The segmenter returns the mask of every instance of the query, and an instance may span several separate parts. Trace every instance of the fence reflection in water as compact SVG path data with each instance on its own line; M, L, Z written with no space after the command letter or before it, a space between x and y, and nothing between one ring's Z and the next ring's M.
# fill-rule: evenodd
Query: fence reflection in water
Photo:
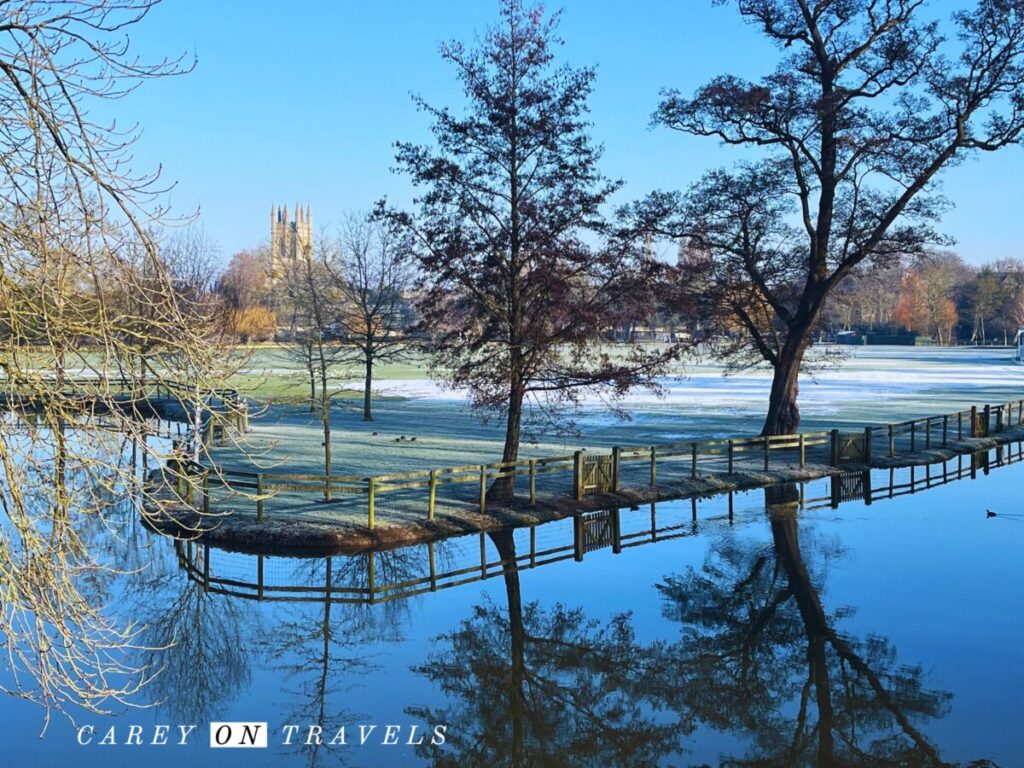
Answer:
M187 462L178 478L178 494L207 511L253 514L261 522L268 518L335 522L343 517L373 527L382 517L390 524L401 524L448 515L459 517L486 513L489 504L510 501L514 485L519 504L582 498L587 494L649 489L679 489L684 483L742 472L765 472L816 465L835 467L871 464L881 458L911 460L923 451L938 449L972 450L969 440L1001 435L1024 424L1024 399L897 423L872 425L853 431L836 429L790 435L723 438L637 447L614 447L607 453L580 450L565 455L365 477L242 471Z
M503 560L488 534L482 533L362 555L306 558L243 554L216 549L193 541L176 541L179 562L190 578L210 592L257 600L372 604L397 600L567 560L583 561L587 554L606 548L616 553L628 548L697 535L705 523L732 524L736 496L762 492L756 489L631 508L599 511L513 530L516 556ZM918 492L1024 460L1024 442L1018 442L930 464L841 474L797 485L794 500L799 509L812 510L853 502L870 503Z

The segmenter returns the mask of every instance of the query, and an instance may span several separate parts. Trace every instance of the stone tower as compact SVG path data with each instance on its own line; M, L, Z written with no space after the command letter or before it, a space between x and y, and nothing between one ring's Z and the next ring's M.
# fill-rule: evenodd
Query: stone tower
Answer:
M270 253L269 275L272 281L282 277L294 268L299 258L311 255L312 241L312 215L308 204L304 211L298 204L295 209L295 219L290 221L287 206L280 207L272 206L271 212Z

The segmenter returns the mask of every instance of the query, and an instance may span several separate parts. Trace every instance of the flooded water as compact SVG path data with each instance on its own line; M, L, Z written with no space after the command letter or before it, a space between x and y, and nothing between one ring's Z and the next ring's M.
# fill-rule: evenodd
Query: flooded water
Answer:
M112 613L144 625L137 659L161 670L138 703L155 705L105 716L76 712L75 723L56 717L40 740L42 716L36 705L2 698L6 755L18 765L180 766L185 765L521 766L764 765L1021 765L1024 760L1024 510L1019 503L1024 470L1016 448L1003 454L920 467L779 488L601 513L493 535L475 536L360 557L297 559L229 553L154 536L126 506L106 540L109 555L132 572L95 587ZM210 721L266 721L271 729L268 750L210 750ZM126 746L134 724L148 743L160 724L172 726L168 746ZM175 745L179 725L197 725L184 747Z

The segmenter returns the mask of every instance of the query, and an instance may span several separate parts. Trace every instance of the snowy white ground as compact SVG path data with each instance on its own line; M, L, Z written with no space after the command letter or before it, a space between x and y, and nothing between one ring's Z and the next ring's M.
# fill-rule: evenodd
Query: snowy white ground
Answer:
M838 365L803 378L800 403L805 430L895 421L964 409L974 404L1024 398L1024 366L1013 364L1011 350L872 347L855 349ZM425 377L381 380L377 392L395 398L377 401L374 422L363 423L352 403L339 402L332 441L338 471L345 473L383 472L386 465L396 472L498 459L503 433L499 423L482 424L466 405L465 393L451 390ZM596 401L587 402L573 418L578 435L536 434L537 443L526 448L526 455L559 453L570 447L649 444L724 435L757 434L767 402L770 379L767 370L723 377L721 368L707 363L688 366L684 377L663 380L664 396L638 390L626 397L627 422L614 417ZM301 406L275 405L255 421L248 447L220 449L223 459L246 461L241 452L255 449L264 462L281 467L314 469L322 458L318 420ZM416 437L416 442L398 440L401 436Z

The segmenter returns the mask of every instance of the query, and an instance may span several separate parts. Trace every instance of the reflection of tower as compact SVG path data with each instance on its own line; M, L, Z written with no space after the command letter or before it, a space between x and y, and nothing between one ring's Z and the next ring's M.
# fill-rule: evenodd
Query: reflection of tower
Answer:
M312 215L308 204L305 210L296 205L296 218L289 222L287 205L281 208L272 205L271 216L271 226L269 274L272 280L282 277L294 267L299 257L308 254L312 244Z

